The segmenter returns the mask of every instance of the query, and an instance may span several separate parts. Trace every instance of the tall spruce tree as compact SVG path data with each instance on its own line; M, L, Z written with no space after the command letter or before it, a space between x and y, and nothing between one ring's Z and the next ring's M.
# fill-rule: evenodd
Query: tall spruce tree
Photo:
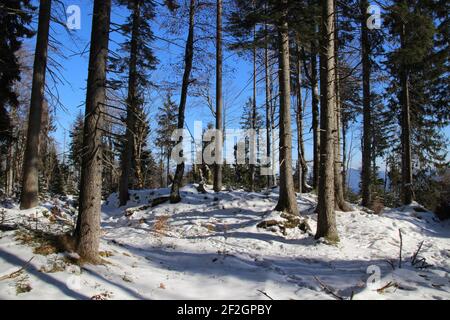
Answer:
M20 63L18 56L18 52L22 47L24 39L33 36L34 32L30 28L32 17L31 11L35 9L29 0L20 1L14 0L4 0L0 6L0 55L1 59L0 68L0 117L2 117L4 127L7 120L7 104L13 107L17 107L18 101L17 93L13 86L15 82L21 80ZM0 130L0 135L3 133Z
M188 33L185 50L184 61L184 72L182 82L180 100L178 112L178 118L177 129L184 129L185 114L189 85L191 81L191 73L193 65L194 49L194 35L195 17L197 4L197 0L190 0L189 5L189 22ZM170 201L172 203L177 203L181 201L180 190L184 173L185 164L183 159L177 165L173 183L171 188ZM183 141L183 137L181 136L178 141L180 145ZM180 156L183 157L183 150L180 151Z
M39 170L38 166L39 162L39 139L41 128L42 106L44 102L44 94L47 63L52 0L43 0L40 2L39 15L39 19L33 70L33 81L28 122L28 127L26 147L24 154L24 161L22 187L20 209L29 209L38 205L39 197Z
M100 259L98 253L100 241L100 219L102 188L102 134L104 111L106 96L106 75L109 39L111 8L111 0L95 0L94 2L88 76L87 85L85 119L84 123L82 164L79 203L79 212L75 232L77 251L83 262L99 263Z
M157 135L157 139L156 146L161 149L161 156L165 158L166 161L165 166L166 172L164 182L164 186L167 187L170 173L170 160L172 149L175 143L171 138L174 131L177 127L177 105L172 99L171 95L167 94L165 102L164 100L163 106L158 108L157 122L158 126L156 131Z
M335 135L334 131L336 130L335 95L336 79L335 74L336 70L335 63L335 16L334 0L322 0L321 46L320 58L321 74L321 117L320 121L321 129L321 140L320 144L321 150L320 173L318 195L318 216L316 238L325 238L331 242L335 242L339 241L336 224L335 211L334 163L335 159L334 154Z
M429 163L438 158L438 151L443 149L443 141L439 129L448 122L450 113L448 107L448 94L444 93L448 86L448 81L442 81L446 76L448 68L448 40L445 36L448 32L442 11L443 3L397 0L389 9L389 13L386 20L391 38L397 45L393 51L389 53L386 64L392 80L387 92L391 96L390 103L392 114L398 116L400 127L400 142L402 177L402 202L409 205L414 198L415 188L414 177L420 165L420 158L424 156L428 158Z
M149 84L148 75L148 71L154 69L156 64L156 59L150 45L154 38L150 25L150 21L154 18L155 14L154 9L155 5L153 1L135 0L121 0L119 4L127 5L131 12L130 16L125 24L121 26L122 31L124 35L129 37L122 47L122 51L125 51L129 55L125 58L113 58L112 64L115 65L117 70L121 72L128 70L128 75L127 82L128 92L126 103L127 114L126 115L126 131L121 162L121 166L122 170L119 188L119 197L120 205L125 205L129 198L129 194L128 190L130 185L136 185L133 180L142 180L141 172L136 161L136 150L140 149L137 143L138 135L137 130L142 128L146 119L142 117L143 91Z

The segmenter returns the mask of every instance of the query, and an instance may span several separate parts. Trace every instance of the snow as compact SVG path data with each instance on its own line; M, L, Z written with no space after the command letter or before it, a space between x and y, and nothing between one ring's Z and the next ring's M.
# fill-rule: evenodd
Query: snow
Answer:
M279 213L272 212L277 200L277 189L261 193L249 193L239 190L229 192L200 194L192 184L181 189L183 200L180 204L165 203L152 208L148 204L154 198L169 195L169 189L150 190L133 192L127 207L117 208L117 195L112 195L103 203L101 249L105 264L77 266L67 253L52 253L46 256L34 253L32 244L21 244L16 231L0 231L0 279L25 265L25 269L18 276L0 280L0 299L268 299L265 293L274 299L336 299L328 290L345 299L450 299L450 222L441 222L432 213L418 209L418 204L396 209L387 209L380 215L369 214L358 208L353 212L336 212L340 241L339 245L329 245L298 229L287 229L286 234L257 228L257 224L266 219L279 219ZM15 205L4 209L7 223L18 223L30 229L38 229L50 232L71 230L75 219L75 212L63 202L52 201L35 210L21 211ZM298 195L298 205L312 230L316 230L316 217L312 209L316 203L316 196L309 194ZM423 240L423 245L413 267L410 260ZM402 267L398 268L400 247L399 228L402 235ZM126 218L125 210L131 208L134 213ZM48 212L58 212L55 219ZM61 210L52 210L56 206Z

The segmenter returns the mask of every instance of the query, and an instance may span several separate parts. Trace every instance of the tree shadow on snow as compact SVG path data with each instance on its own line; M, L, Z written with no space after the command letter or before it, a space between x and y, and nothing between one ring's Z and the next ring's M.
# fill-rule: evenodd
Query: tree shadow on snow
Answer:
M285 258L268 256L263 258L257 258L249 254L217 249L217 253L211 252L188 252L154 246L137 247L129 244L120 244L121 248L125 248L137 256L143 257L153 268L165 269L182 273L191 276L201 275L213 278L224 278L233 277L245 281L259 283L263 290L266 286L266 282L270 281L277 284L296 287L295 292L304 289L323 293L323 297L331 297L314 277L317 277L323 283L332 288L335 293L345 298L349 298L352 294L356 294L366 289L365 284L370 274L367 273L367 268L372 265L378 266L381 271L381 276L388 275L392 270L387 261L382 259L366 260L331 260L305 257ZM301 291L295 298L301 298Z
M60 291L62 295L70 297L76 299L89 299L89 298L69 288L66 283L62 282L47 274L36 269L36 267L31 264L29 264L24 272L26 272L32 275L51 286L55 287ZM20 258L15 255L0 249L0 257L9 263L19 268L26 265L26 261Z

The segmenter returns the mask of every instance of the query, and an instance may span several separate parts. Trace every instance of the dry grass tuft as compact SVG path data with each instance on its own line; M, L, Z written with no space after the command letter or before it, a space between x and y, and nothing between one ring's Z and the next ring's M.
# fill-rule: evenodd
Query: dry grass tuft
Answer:
M106 258L113 256L115 255L110 251L100 251L99 254L101 257Z
M52 254L64 252L69 251L74 251L75 247L75 243L73 238L69 235L57 235L44 232L36 230L30 230L20 229L15 234L15 239L21 244L30 246L34 248L33 251L34 253L46 256Z
M157 233L158 234L164 235L169 229L168 221L170 217L169 215L163 215L156 217L156 220L153 226L153 231Z
M203 223L202 226L203 227L207 229L208 229L208 231L213 233L214 232L216 231L216 228L214 224L208 223Z

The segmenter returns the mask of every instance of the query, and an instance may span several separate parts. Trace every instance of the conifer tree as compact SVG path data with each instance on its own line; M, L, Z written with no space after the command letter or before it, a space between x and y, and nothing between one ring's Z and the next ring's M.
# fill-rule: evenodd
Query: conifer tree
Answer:
M123 33L130 38L122 47L123 51L127 52L128 57L119 59L113 57L112 62L119 71L128 71L128 77L127 81L128 93L126 104L127 113L126 118L126 129L125 140L121 162L122 171L121 175L119 195L120 205L125 205L129 198L128 189L130 185L136 185L133 180L137 180L137 186L142 179L142 175L136 157L136 150L140 149L137 144L138 134L136 130L144 127L146 120L143 116L143 110L142 106L143 102L143 89L148 88L149 83L148 76L148 71L155 68L156 60L152 50L149 46L153 40L153 35L150 25L150 20L154 18L154 1L132 0L121 0L120 3L129 7L131 14L126 23L121 26ZM130 184L130 175L133 179Z
M157 135L157 139L156 146L161 149L161 155L166 158L165 166L166 172L164 181L165 181L164 185L166 188L168 183L170 172L170 160L172 149L175 143L175 142L171 140L172 134L177 127L177 105L172 99L171 95L167 94L165 102L164 100L163 106L158 108L157 122L158 126L156 131Z
M39 154L39 137L41 129L42 106L44 102L44 93L47 64L48 48L52 0L41 0L39 10L39 19L34 63L33 70L33 81L30 105L28 127L26 147L24 154L24 159L23 176L21 198L21 209L30 209L38 205L39 184L38 180L39 174L38 162Z

